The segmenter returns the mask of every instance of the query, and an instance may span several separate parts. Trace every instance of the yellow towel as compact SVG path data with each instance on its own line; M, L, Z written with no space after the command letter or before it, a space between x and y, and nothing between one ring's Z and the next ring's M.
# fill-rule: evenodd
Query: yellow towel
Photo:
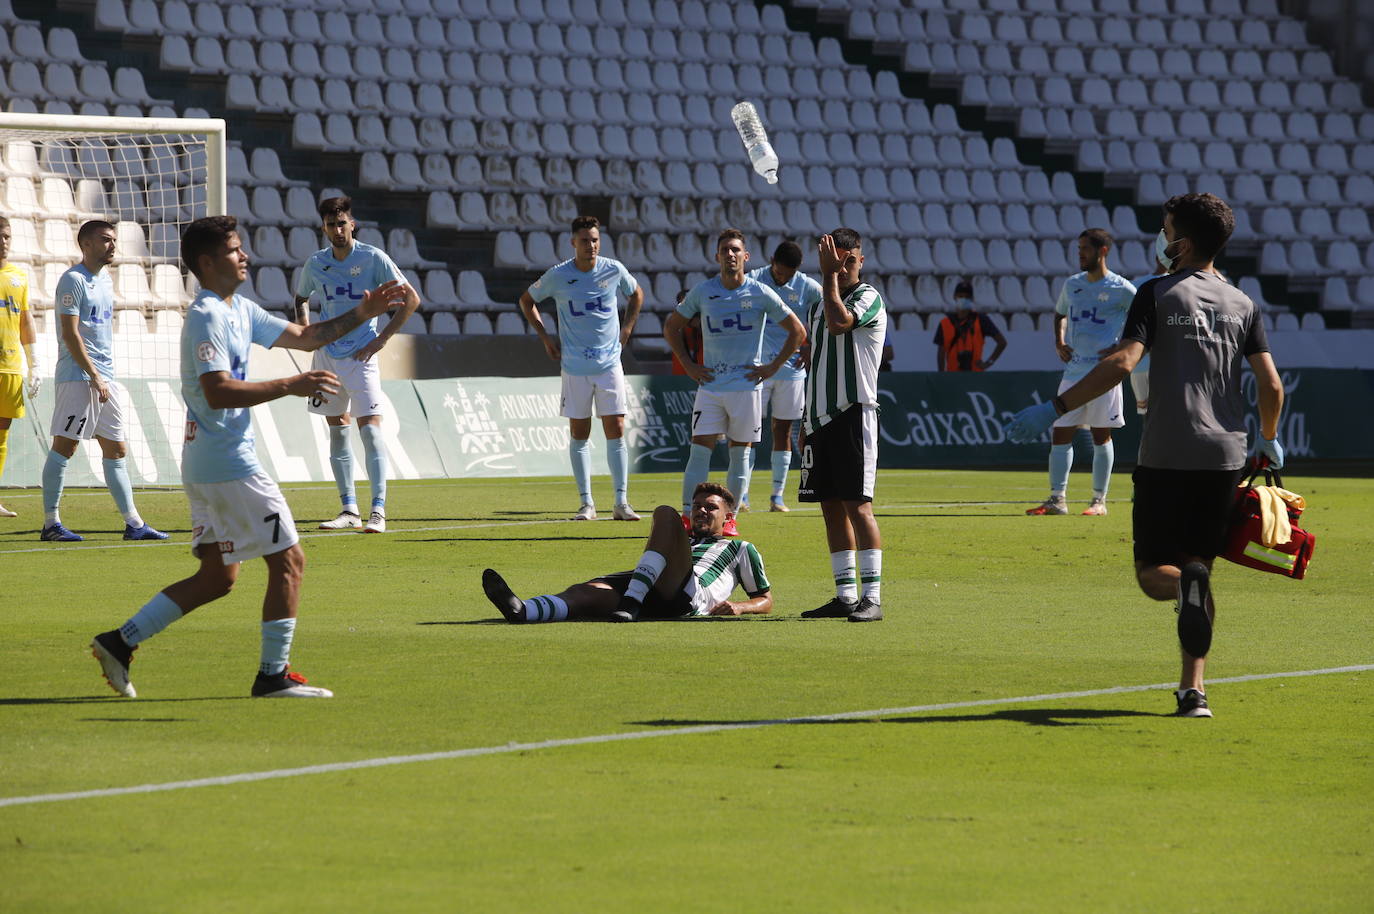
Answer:
M1262 485L1254 487L1260 503L1262 524L1261 531L1261 541L1263 545L1271 547L1291 542L1291 526L1288 515L1290 505L1299 512L1305 509L1306 505L1303 497L1277 486Z

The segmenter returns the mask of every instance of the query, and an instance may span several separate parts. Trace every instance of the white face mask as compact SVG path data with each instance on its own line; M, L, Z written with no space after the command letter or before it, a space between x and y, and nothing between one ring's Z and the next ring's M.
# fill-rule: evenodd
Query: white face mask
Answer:
M953 301L953 306L956 311L963 310L971 310L973 304L971 299L967 298L955 298Z
M1154 242L1154 256L1164 267L1167 272L1171 272L1176 266L1181 254L1177 254L1172 257L1166 254L1167 249L1183 239L1179 238L1172 242L1167 241L1164 231L1161 229Z

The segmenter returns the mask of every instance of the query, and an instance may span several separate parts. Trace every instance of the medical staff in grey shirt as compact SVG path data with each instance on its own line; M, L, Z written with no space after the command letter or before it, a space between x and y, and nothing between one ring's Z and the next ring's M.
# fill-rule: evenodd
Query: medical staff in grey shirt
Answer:
M1156 240L1155 254L1170 274L1143 284L1127 316L1119 347L1076 384L1051 400L1022 410L1006 425L1009 439L1026 442L1038 440L1055 418L1119 384L1147 352L1150 356L1150 408L1146 414L1134 484L1133 533L1136 576L1143 593L1158 601L1176 600L1182 664L1176 714L1186 717L1211 717L1204 689L1204 661L1210 648L1215 608L1210 589L1210 569L1222 548L1235 492L1247 455L1246 404L1240 377L1247 361L1255 376L1260 422L1256 449L1275 469L1283 465L1283 450L1276 434L1285 392L1270 354L1259 309L1254 302L1220 276L1213 263L1235 227L1232 211L1222 199L1207 193L1175 196L1164 205L1164 227Z

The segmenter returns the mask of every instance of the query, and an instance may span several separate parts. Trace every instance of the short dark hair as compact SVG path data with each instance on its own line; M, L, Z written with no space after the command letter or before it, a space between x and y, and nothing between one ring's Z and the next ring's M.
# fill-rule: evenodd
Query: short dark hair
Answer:
M575 235L579 230L595 228L599 231L600 225L598 218L594 216L584 215L574 219L571 224L571 232Z
M1210 193L1192 193L1173 196L1163 205L1164 213L1172 215L1176 237L1189 238L1197 255L1212 260L1223 249L1234 230L1235 222L1232 210L1224 200Z
M718 235L716 248L719 249L720 245L730 240L738 239L743 243L745 239L744 233L740 230L736 228L726 228Z
M322 199L317 206L319 214L323 219L335 215L343 215L351 217L351 210L352 200L347 196L337 196Z
M101 220L90 220L81 225L78 231L77 238L78 244L86 241L95 235L96 233L108 230L111 231L116 231L115 225L107 221Z
M790 241L782 241L773 252L772 261L792 270L798 269L802 262L803 256L801 248L797 243Z
M736 498L730 490L719 483L703 482L697 485L693 492L693 501L698 495L705 494L719 496L732 511L736 504Z
M850 250L860 250L862 246L862 237L857 231L851 228L841 227L833 230L830 234L837 249Z
M954 297L962 296L972 298L974 294L973 285L967 280L961 280L956 286L954 290Z
M181 259L186 266L197 278L201 278L198 262L200 256L214 253L227 242L229 236L237 232L237 219L230 215L218 215L198 219L192 222L183 233L181 239Z
M1086 239L1095 248L1100 250L1111 247L1114 242L1113 236L1107 230L1100 228L1089 228L1080 233L1078 239Z

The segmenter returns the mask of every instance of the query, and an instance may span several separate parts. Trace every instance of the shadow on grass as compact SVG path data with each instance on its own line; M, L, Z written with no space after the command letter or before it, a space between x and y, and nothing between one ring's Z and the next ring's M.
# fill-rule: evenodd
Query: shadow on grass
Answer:
M961 723L1006 721L1038 726L1078 726L1091 722L1115 718L1172 716L1167 714L1115 709L1030 709L1005 710L979 714L949 715L935 715L834 719L803 718L772 720L691 720L667 719L629 722L634 725L672 727L748 725L768 724L809 725L901 723L907 724Z
M658 623L662 622L675 623L747 622L755 623L799 621L811 621L784 617L745 617L720 616L710 617L643 618L634 624ZM415 625L426 626L466 625L470 626L495 625L510 625L502 617L473 620L449 620L419 621ZM609 624L607 619L571 619L556 624ZM533 625L550 623L529 623Z
M158 723L181 722L194 722L194 719L180 718L124 718L102 717L77 718L79 722L137 723Z
M0 698L0 706L50 705L63 704L85 704L119 702L123 700L120 696L114 694L102 695L60 697L22 697ZM174 698L139 698L133 700L139 705L154 703L251 700L251 696L237 695L235 696L209 696Z

